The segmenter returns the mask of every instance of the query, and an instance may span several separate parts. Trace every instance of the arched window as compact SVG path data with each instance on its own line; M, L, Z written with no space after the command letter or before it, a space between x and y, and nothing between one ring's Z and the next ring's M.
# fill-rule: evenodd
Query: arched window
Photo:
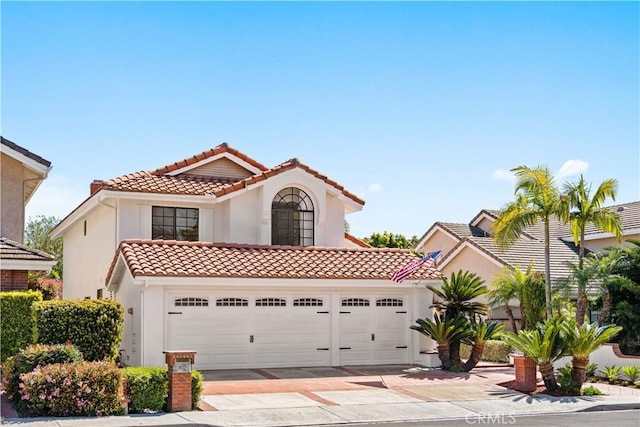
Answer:
M282 190L276 195L272 203L272 245L314 246L314 211L313 204L309 196L303 191L297 188L290 187Z

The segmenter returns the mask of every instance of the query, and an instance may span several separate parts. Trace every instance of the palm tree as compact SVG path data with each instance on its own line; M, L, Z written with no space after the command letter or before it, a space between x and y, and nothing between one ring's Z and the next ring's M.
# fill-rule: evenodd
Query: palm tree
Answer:
M617 285L617 287L632 287L633 283L630 279L616 273L617 267L624 260L617 256L619 250L612 250L605 254L599 253L590 253L585 257L583 271L591 273L591 277L597 280L600 290L602 305L598 321L598 326L602 326L608 319L610 314L612 302L612 296L610 291L611 285Z
M568 337L568 354L572 356L572 379L578 391L580 390L586 378L586 370L589 363L589 355L599 347L613 338L616 334L622 330L622 327L614 325L599 326L595 323L586 323L582 325L578 324L571 325L571 332Z
M482 357L486 341L492 339L501 332L504 327L501 323L495 322L486 323L482 321L471 323L471 329L472 333L467 338L463 338L464 342L472 346L470 357L463 365L463 371L468 372L476 366Z
M604 232L612 233L620 243L622 234L621 221L619 215L603 206L608 198L615 200L617 189L617 179L608 179L602 182L591 197L591 184L587 185L582 175L577 183L564 183L564 190L567 197L563 201L566 205L563 210L565 219L570 223L572 235L575 243L579 248L579 261L578 268L582 270L585 253L584 243L585 229L588 224L592 224ZM586 289L586 283L581 276L578 276L578 297L576 317L578 323L583 324L588 304Z
M487 310L486 304L472 300L484 294L489 290L484 285L484 281L473 273L461 270L457 273L453 272L448 280L445 276L441 288L436 288L430 285L427 286L440 301L433 301L433 307L440 312L444 312L444 319L453 319L460 315L468 320L473 319L477 316L486 314ZM462 363L460 357L460 339L450 341L450 347L451 369L458 370L462 369Z
M547 166L541 165L534 169L524 166L520 166L511 170L515 175L517 180L515 192L516 200L508 204L502 211L496 221L492 224L495 240L499 247L507 248L517 241L526 227L533 225L540 220L544 225L545 290L547 316L551 317L552 313L551 298L550 247L550 222L553 217L562 217L563 205L560 194L553 177Z
M526 273L522 272L518 267L512 268L508 266L503 267L502 272L494 275L494 280L488 293L489 300L487 304L491 307L504 307L507 316L511 324L512 331L517 332L518 330L513 312L509 304L510 301L515 299L519 300L519 304L521 316L521 329L525 326L524 312L524 306L522 294L523 288L527 281L527 277L532 267L530 265Z
M565 355L565 343L566 330L561 317L551 317L543 324L538 324L534 329L518 331L518 333L508 332L503 335L502 340L520 351L526 356L536 361L547 390L554 391L558 389L557 382L554 373L553 363Z
M452 365L450 351L450 343L462 340L468 337L472 332L466 320L460 313L457 317L445 319L444 316L436 315L434 320L426 318L416 320L417 325L410 326L411 329L415 330L437 342L438 355L443 369L448 370Z

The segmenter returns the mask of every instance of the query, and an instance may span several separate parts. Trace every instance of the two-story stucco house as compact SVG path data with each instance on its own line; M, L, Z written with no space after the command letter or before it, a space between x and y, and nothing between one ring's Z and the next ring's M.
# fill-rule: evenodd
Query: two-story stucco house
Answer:
M418 317L431 316L432 295L425 285L439 285L441 275L435 268L422 267L400 285L388 279L395 270L417 259L409 250L373 249L344 231L345 215L361 210L365 202L335 182L294 158L270 169L226 144L150 172L138 172L106 181L93 181L89 197L54 228L53 235L64 237L65 281L64 298L112 297L125 307L125 326L121 357L126 365L162 365L164 350L195 350L197 369L251 368L287 366L331 366L365 364L422 362L421 352L433 350L433 342L408 329Z
M25 206L42 182L47 176L51 168L50 162L5 138L0 136L0 208L1 212L0 225L1 229L0 244L0 291L27 290L28 271L49 271L56 262L52 256L24 245L25 213Z

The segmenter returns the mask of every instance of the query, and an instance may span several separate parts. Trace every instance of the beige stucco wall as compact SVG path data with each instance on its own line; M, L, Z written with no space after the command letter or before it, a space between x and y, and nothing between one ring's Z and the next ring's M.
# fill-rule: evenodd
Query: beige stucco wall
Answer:
M1 156L0 166L1 174L1 192L0 201L1 219L0 224L2 236L21 243L24 243L24 204L23 185L25 177L23 164L3 153Z
M458 242L458 240L452 236L450 234L438 229L436 229L430 237L421 245L416 248L419 252L425 253L439 250L443 251L440 256L441 258L448 253ZM437 259L436 264L437 266Z
M612 237L593 240L585 240L585 247L591 251L598 252L602 252L605 247L614 246L621 246L614 237ZM640 232L635 234L625 235L623 239L622 245L631 245L628 243L623 242L629 239L640 239Z

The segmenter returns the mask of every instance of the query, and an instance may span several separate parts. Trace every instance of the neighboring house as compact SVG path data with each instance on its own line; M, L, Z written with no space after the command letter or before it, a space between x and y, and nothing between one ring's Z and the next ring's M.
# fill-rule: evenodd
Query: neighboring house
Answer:
M492 282L495 274L500 273L505 266L518 267L525 271L532 261L533 268L540 272L544 272L544 226L542 222L526 228L519 239L510 247L504 250L499 249L492 236L491 226L500 213L496 210L482 210L468 224L439 222L434 223L420 239L415 249L423 253L442 249L442 254L437 260L436 265L443 275L448 277L451 273L460 270L469 270L479 275L489 286ZM578 248L575 244L568 225L555 219L550 223L551 239L550 243L551 259L550 265L552 282L564 281L571 275L570 263L578 263ZM623 228L623 239L640 239L640 201L607 207L620 215ZM612 234L602 232L591 225L586 228L585 247L588 251L599 252L605 247L618 244ZM491 318L502 319L506 317L502 309L498 308L491 311ZM519 319L518 303L514 302L513 311Z
M0 168L0 204L1 216L0 225L1 229L0 244L0 291L21 290L27 290L27 279L29 271L48 271L57 263L51 255L35 250L24 245L25 213L25 206L42 182L47 176L51 168L51 162L0 136L0 149L1 153Z
M425 285L439 285L441 275L436 269L423 267L401 285L388 280L393 271L417 259L409 250L372 248L344 231L346 214L361 210L365 202L335 182L294 158L270 169L224 143L208 151L150 172L139 172L106 181L93 181L89 197L54 228L52 235L64 237L65 282L64 299L109 296L122 303L126 311L121 360L128 365L162 365L164 350L195 350L197 369L251 368L286 366L330 366L364 364L421 362L421 352L434 350L434 343L409 329L417 317L431 316L432 295Z

